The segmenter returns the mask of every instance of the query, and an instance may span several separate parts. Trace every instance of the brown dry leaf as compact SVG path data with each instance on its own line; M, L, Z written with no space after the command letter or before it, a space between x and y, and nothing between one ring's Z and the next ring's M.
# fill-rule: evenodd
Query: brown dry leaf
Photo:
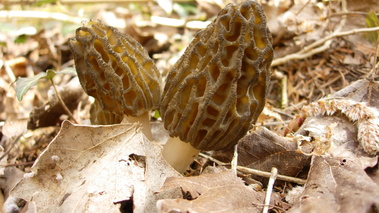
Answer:
M369 107L370 106L374 107L379 110L379 83L376 81L372 81L365 79L355 81L348 86L344 88L333 94L333 97L350 99L359 102L367 102Z
M4 193L5 198L9 197L9 193L13 187L15 187L18 182L23 178L24 172L15 167L6 167L2 173L1 175L3 175L3 181L0 182L0 186Z
M199 212L215 212L220 213L243 212L250 213L262 211L263 206L260 206L263 202L265 194L263 191L255 191L244 184L242 180L235 175L230 171L225 171L220 173L206 174L194 177L177 178L171 177L167 179L160 193L160 196L166 199L159 200L157 204L159 211L164 212L190 213Z
M317 117L307 118L304 123L296 133L296 137L299 135L304 136L309 138L309 141L304 140L300 137L297 139L299 144L299 149L303 152L308 154L312 154L321 155L327 153L327 152L332 153L337 151L336 147L337 148L342 146L346 149L354 150L357 149L356 136L357 138L357 130L356 126L345 118L334 116L329 116L325 117Z
M327 156L323 157L319 156L314 156L312 162L308 180L298 202L293 206L289 212L372 212L376 212L379 208L379 185L376 183L367 175L361 162L355 155L341 156Z
M170 167L160 155L161 149L156 143L147 140L136 125L122 124L107 126L88 126L74 125L65 120L62 125L61 131L36 161L35 165L31 168L32 172L17 185L11 192L11 196L25 199L40 212L119 212L120 206L115 203L120 203L126 207L134 208L134 212L156 212L156 201L153 192L158 190L167 176L178 176L179 174Z
M361 111L367 109L354 105L346 106L342 105L334 110L321 113L326 116L308 117L295 135L310 138L309 143L301 142L299 147L303 150L307 145L314 154L304 191L300 195L290 212L376 212L379 208L379 184L376 182L378 174L376 173L378 161L378 155L370 156L359 147L359 139L357 136L359 129L349 113L342 116L343 112L336 112L341 108L345 107L356 110L357 115L368 115L367 112ZM371 107L378 108L378 94L376 91L378 87L376 82L371 82L367 80L360 80L353 83L349 86L339 91L332 96L338 99L328 99L325 103L326 109L329 109L330 102L339 101L342 103L348 103L352 101L363 102L368 102ZM321 111L324 109L320 107L315 110ZM372 127L367 131L371 131L377 127ZM367 121L371 116L366 116ZM374 136L371 140L375 140Z
M332 98L321 99L303 108L303 113L308 116L303 125L296 134L301 136L305 136L309 137L309 142L313 147L311 152L317 155L321 155L327 152L331 153L336 152L330 148L350 145L349 150L356 150L356 154L360 154L361 148L369 155L376 156L379 149L378 133L379 134L378 118L379 114L378 95L379 86L376 82L367 80L360 80L341 90L334 94ZM303 151L304 143L300 139L300 147ZM364 154L362 156L368 156Z
M287 138L281 137L265 128L260 128L252 134L246 136L239 142L238 149L238 165L260 170L270 172L272 167L278 168L278 173L284 175L296 177L309 162L309 156L306 156L297 152L297 144ZM254 177L260 180L261 180L261 177Z

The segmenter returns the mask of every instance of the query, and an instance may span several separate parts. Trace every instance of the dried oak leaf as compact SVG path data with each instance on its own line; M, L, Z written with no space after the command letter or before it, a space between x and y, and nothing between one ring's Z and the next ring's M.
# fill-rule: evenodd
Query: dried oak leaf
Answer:
M357 149L357 127L345 117L331 116L320 117L308 117L296 134L312 138L308 145L311 145L314 154L320 148L325 149L312 157L312 161L308 175L308 179L303 191L295 203L290 212L376 212L379 208L379 184L375 182L375 173L371 174L365 171L369 168L374 168L378 161L378 156L370 157L360 149ZM302 149L308 144L302 142L299 147ZM322 143L323 141L329 144L327 147Z
M230 171L224 171L224 172L209 174L204 174L199 176L193 177L177 178L173 177L168 178L160 191L160 196L165 198L157 202L157 207L160 212L184 212L188 213L201 212L215 212L219 213L242 212L261 212L263 207L261 204L263 203L265 193L262 191L255 191L244 184L242 180L237 177ZM275 198L271 200L274 202Z
M297 203L296 202L289 212L295 213L302 212L377 212L379 208L379 185L372 180L365 172L365 168L359 158L357 158L354 154L346 152L338 156L313 156L313 157L308 179L304 190L300 196Z
M258 128L255 132L246 136L239 141L238 148L238 165L260 170L270 172L272 167L278 168L278 173L282 175L292 176L294 177L301 173L304 167L308 166L310 157L297 152L297 144L289 138L281 137L265 128ZM213 156L225 162L229 162L228 156L233 153L228 150L227 152L215 152ZM255 179L259 180L263 180L262 177L254 176Z
M26 176L11 192L12 197L25 199L29 204L33 204L38 212L119 212L120 204L124 205L129 202L130 207L137 213L148 212L156 212L154 192L160 189L167 176L180 176L177 172L170 167L160 155L161 149L159 145L147 140L136 125L128 124L120 124L105 126L94 126L74 125L65 120L62 124L60 132L39 157L31 169L31 173Z

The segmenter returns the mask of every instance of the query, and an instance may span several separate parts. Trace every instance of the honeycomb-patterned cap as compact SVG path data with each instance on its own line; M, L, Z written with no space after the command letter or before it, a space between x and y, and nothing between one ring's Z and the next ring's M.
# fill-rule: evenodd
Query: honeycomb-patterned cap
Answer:
M143 113L159 106L161 91L161 76L154 63L142 46L130 36L125 34L114 28L101 23L102 22L89 21L86 25L81 27L76 30L76 37L69 40L69 44L74 56L75 63L80 83L87 94L94 97L98 102L102 109L118 114L124 114L135 117L139 116Z
M215 20L205 29L197 33L194 39L168 75L161 104L160 111L165 127L170 133L170 137L179 137L182 141L190 143L194 148L204 150L219 150L234 146L246 133L264 108L267 88L270 77L270 67L273 56L272 37L266 25L266 18L260 5L252 0L239 4L229 4L221 10Z
M121 123L123 116L122 114L116 114L110 111L102 109L98 101L94 100L96 101L91 105L90 112L90 118L91 124L96 125L108 125Z

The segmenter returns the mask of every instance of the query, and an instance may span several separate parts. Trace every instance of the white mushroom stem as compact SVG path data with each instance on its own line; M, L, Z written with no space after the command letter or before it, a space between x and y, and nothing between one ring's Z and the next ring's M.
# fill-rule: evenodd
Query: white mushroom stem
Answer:
M142 127L142 133L151 141L153 140L150 123L150 116L149 111L148 111L137 117L127 116L125 115L121 123L140 123Z
M199 154L200 150L194 148L188 143L186 143L182 141L177 137L172 138L170 137L167 142L164 146L162 154L166 161L176 170L181 173L185 172L189 165L194 161L195 157Z

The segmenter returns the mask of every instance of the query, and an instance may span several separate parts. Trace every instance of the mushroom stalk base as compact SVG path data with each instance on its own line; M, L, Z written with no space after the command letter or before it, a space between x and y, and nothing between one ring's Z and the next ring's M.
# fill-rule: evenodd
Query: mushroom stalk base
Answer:
M142 132L151 142L153 139L151 131L150 120L150 116L149 112L146 112L139 116L140 117L124 116L124 117L121 123L141 123L142 127Z
M200 150L194 148L188 143L183 142L178 138L177 137L173 138L170 137L167 142L164 146L162 154L166 161L176 170L181 173L185 172L189 165L193 162L195 157L199 154Z

